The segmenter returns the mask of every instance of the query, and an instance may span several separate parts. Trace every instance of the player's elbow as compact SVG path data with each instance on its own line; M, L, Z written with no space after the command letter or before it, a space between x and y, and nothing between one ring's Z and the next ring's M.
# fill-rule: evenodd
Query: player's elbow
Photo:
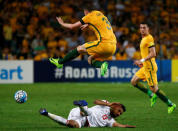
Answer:
M73 24L71 24L70 27L71 30L77 27Z
M156 57L156 52L151 52L150 54L151 58Z
M97 105L99 100L95 100L94 103L95 104Z
M96 100L92 103L97 104L97 100Z
M70 24L66 27L71 30L75 28L74 27L73 24Z
M71 25L69 28L70 30L74 29Z
M156 57L156 53L154 52L152 55L152 57Z

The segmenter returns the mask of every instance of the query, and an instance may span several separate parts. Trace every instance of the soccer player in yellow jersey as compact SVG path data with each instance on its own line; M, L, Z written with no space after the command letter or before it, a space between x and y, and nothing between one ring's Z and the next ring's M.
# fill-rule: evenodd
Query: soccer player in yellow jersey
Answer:
M62 68L64 63L65 63L77 57L81 54L87 54L89 55L88 59L88 63L97 68L100 68L101 70L101 75L104 76L104 75L107 71L108 67L108 63L104 61L106 60L115 53L116 47L116 38L113 32L111 25L106 16L104 16L102 12L90 9L92 8L91 5L86 5L86 7L84 7L84 12L85 16L79 21L73 24L65 23L63 21L60 17L57 17L58 22L64 27L71 29L78 27L80 27L82 30L87 27L95 32L97 39L96 41L91 41L79 46L75 49L70 51L63 59L59 59L49 58L50 62L57 66L58 68Z
M176 107L176 104L172 103L161 89L158 88L157 75L157 65L155 60L156 54L154 42L154 40L151 34L149 34L149 29L148 24L142 23L144 24L140 24L140 31L142 38L140 45L141 56L142 58L141 60L137 60L133 63L135 64L140 67L141 67L136 73L133 77L131 81L131 84L145 93L147 93L149 96L151 100L151 108L156 102L157 96L164 102L168 105L168 112L169 114L173 112ZM146 80L150 88L151 89L147 89L144 85L139 82L141 80Z

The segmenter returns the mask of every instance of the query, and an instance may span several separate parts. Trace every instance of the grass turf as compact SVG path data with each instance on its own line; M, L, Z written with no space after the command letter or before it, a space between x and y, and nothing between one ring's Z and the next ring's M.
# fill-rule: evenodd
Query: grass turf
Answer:
M150 106L150 101L147 95L138 90L133 87L128 83L38 83L36 84L0 84L0 130L50 130L48 131L55 130L93 130L97 131L98 130L106 131L111 130L172 130L178 130L178 112L176 109L172 114L168 115L167 110L167 106L159 98L156 104L152 109ZM73 100L77 100L82 99L88 100L89 106L94 106L93 101L96 99L105 99L111 102L119 101L126 106L127 111L121 116L116 120L123 124L137 125L137 128L133 129L109 128L94 128L70 129L64 126L60 125L45 117L41 116L38 111L42 107L46 108L49 112L63 116L67 118L69 111L74 107L72 104ZM159 86L168 96L172 101L178 105L178 83L160 83ZM14 101L13 96L16 91L21 89L24 90L28 93L28 98L27 102L23 104L19 104Z

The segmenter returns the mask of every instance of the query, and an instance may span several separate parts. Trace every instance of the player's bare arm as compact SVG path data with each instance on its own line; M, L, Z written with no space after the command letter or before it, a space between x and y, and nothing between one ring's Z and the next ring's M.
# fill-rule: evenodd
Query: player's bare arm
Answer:
M115 102L111 103L107 101L97 100L96 101L95 99L94 104L98 105L109 106L110 107L115 104L121 104L117 102Z
M95 99L94 104L98 105L109 106L110 103L108 101L96 100Z
M150 49L149 47L149 53L147 57L143 59L146 61L154 57L156 57L156 52L155 47L151 47Z
M140 60L136 60L134 63L135 65L140 66L144 63L143 62L148 60L154 57L156 57L156 52L155 47L151 47L150 49L149 47L149 53L147 57Z
M62 19L61 17L56 17L57 20L59 24L66 28L71 29L78 28L76 27L81 27L82 25L80 21L77 22L72 24L68 23L65 23ZM84 28L84 27L83 26L83 28Z
M115 122L114 124L113 122L113 127L117 127L126 128L135 128L137 126L129 125L125 125Z

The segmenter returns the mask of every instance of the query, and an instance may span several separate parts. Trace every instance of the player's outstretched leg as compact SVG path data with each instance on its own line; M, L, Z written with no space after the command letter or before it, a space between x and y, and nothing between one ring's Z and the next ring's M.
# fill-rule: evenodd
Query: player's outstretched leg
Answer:
M100 68L101 70L101 76L104 76L106 73L108 69L108 62L103 62L95 60L92 60L91 65L97 68Z
M65 55L67 56L63 56L65 57L61 59L57 58L58 59L53 58L49 58L49 61L53 64L58 68L62 68L64 63L65 63L79 56L80 54L77 49L77 48L74 49L70 51L70 52Z
M175 110L176 106L176 104L172 103L170 99L168 99L168 98L164 92L162 90L158 89L156 92L157 96L165 103L168 105L168 114L170 114Z
M150 97L151 105L152 108L155 104L157 99L157 95L152 92L151 90L146 87L140 82L139 83L139 78L136 76L134 76L131 81L131 83L132 85L140 90L145 93Z
M47 112L47 110L43 108L42 107L39 111L41 115L42 115L46 116L55 121L62 125L63 125L74 128L80 128L80 127L77 121L73 120L68 120L60 116L58 116L54 114Z
M140 82L139 82L134 86L139 89L145 93L150 97L151 105L152 108L156 103L157 97L157 95L153 93L150 89L146 87Z
M58 116L54 114L47 112L47 110L43 108L42 107L39 111L41 115L42 115L46 116L55 121L59 123L59 124L66 125L68 124L68 121L64 118L60 116Z

